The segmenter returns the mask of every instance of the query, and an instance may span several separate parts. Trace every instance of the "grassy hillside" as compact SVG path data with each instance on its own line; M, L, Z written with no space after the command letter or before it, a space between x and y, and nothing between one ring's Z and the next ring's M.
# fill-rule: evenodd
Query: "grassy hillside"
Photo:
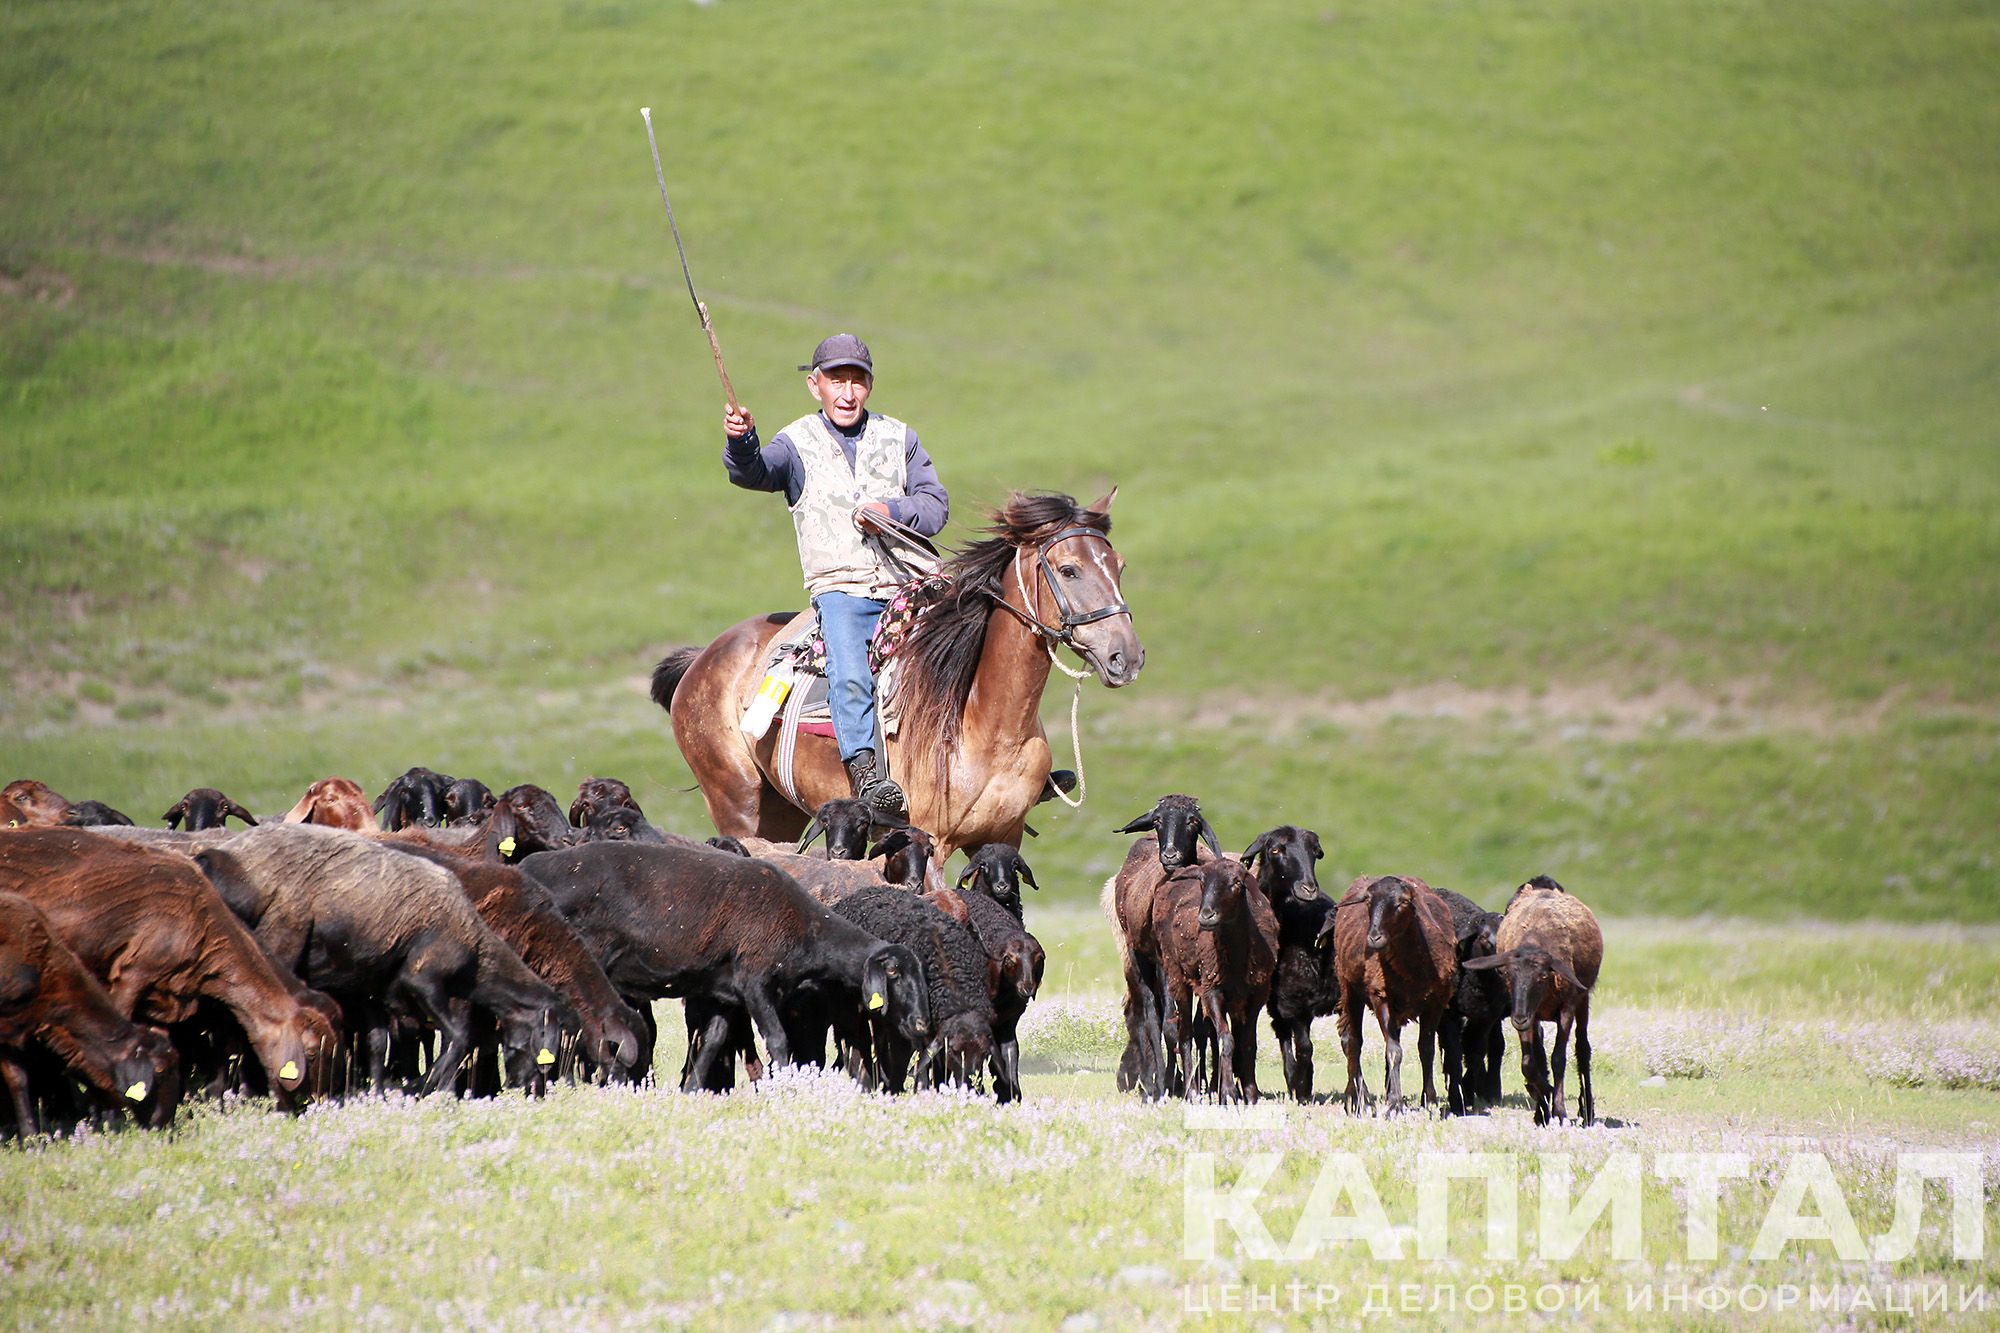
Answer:
M560 6L15 4L0 15L0 743L6 769L149 816L200 781L271 809L330 771L377 786L411 762L552 787L615 771L680 828L701 823L685 771L637 682L659 649L800 596L783 507L728 488L717 465L719 394L665 234L636 108L650 103L690 252L746 402L774 426L806 404L791 368L826 331L855 327L878 353L878 406L917 424L953 487L956 537L1010 487L1121 491L1117 537L1150 663L1135 690L1086 700L1090 813L1048 817L1032 854L1075 894L1121 852L1106 832L1171 787L1200 792L1233 843L1282 818L1322 827L1338 874L1399 868L1485 895L1545 868L1617 911L1996 917L2000 648L2000 107L1990 95L2000 23L1981 5L1726 3L1634 13L1616 5L880 5L860 19L740 0L680 8L578 1Z

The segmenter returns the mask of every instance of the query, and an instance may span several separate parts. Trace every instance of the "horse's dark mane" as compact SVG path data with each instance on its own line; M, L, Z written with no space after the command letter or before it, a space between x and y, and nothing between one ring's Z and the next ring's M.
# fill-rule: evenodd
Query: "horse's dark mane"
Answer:
M1081 526L1109 533L1110 514L1084 508L1066 494L1016 492L994 512L985 531L993 535L954 554L940 569L950 583L925 607L901 653L903 679L898 691L905 749L930 761L940 782L958 740L969 693L982 654L988 620L1017 547L1033 545L1066 527ZM1019 592L1008 589L1012 599L1018 601Z

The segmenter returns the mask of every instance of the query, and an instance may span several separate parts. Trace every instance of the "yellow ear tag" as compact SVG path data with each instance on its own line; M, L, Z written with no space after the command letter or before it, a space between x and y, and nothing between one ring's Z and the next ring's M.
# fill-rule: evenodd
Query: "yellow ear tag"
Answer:
M125 1090L124 1095L127 1099L137 1102L144 1101L148 1091L147 1085L143 1080L133 1084Z
M879 1010L885 1007L885 1000L881 993L875 992L870 994L867 1007L872 1011Z
M556 1057L548 1048L544 1047L536 1055L536 1064L543 1066L551 1065L556 1062Z
M301 1076L296 1062L288 1060L278 1072L281 1079L295 1079Z
M511 856L517 847L516 841L511 835L502 839L497 845L497 849L502 856Z

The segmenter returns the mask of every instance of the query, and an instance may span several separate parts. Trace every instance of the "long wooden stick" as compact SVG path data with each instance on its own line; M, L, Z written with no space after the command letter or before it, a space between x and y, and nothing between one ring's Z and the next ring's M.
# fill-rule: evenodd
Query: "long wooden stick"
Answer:
M641 107L640 113L644 121L659 188L690 296L710 346L717 371L724 389L728 406L732 411L740 410L726 367L719 341L706 305L697 295L666 187L660 156L648 107Z

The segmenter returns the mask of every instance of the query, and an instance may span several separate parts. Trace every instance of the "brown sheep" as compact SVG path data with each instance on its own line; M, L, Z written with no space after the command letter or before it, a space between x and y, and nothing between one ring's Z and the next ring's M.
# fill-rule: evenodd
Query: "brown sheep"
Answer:
M372 806L360 785L347 778L337 776L315 781L284 818L284 823L307 823L361 832L372 830L376 826Z
M1187 1095L1214 1090L1224 1102L1258 1100L1255 1070L1257 1021L1269 995L1276 963L1278 924L1268 899L1254 887L1249 870L1235 858L1217 858L1180 869L1160 886L1153 899L1151 936L1162 975L1162 1032L1168 1088L1178 1086ZM1201 1076L1196 1061L1197 1044L1216 1043L1213 1086Z
M1539 876L1517 890L1500 925L1494 956L1469 960L1464 966L1475 970L1500 969L1511 997L1511 1012L1522 1049L1522 1069L1534 1106L1535 1124L1566 1119L1564 1083L1567 1043L1573 1025L1576 1037L1582 1123L1593 1124L1595 1113L1588 1029L1590 998L1604 958L1602 933L1591 910L1547 876ZM1556 1024L1552 1083L1543 1053L1541 1025L1546 1020Z
M0 890L22 894L42 910L63 940L106 985L121 1015L162 1027L193 1020L203 999L219 1002L240 1024L275 1094L286 1104L306 1090L319 1087L339 1036L325 1012L301 996L297 978L284 976L188 857L94 831L26 829L0 834Z
M27 898L0 892L0 1073L9 1087L18 1129L25 1134L44 1130L27 1077L45 1050L64 1069L85 1081L103 1106L129 1105L155 1127L168 1123L180 1099L179 1063L170 1041L160 1032L135 1024L119 1012L109 993L58 936L46 917Z
M1335 969L1341 995L1340 1020L1348 1067L1347 1110L1358 1114L1368 1098L1361 1068L1363 1017L1373 1012L1386 1045L1385 1098L1391 1114L1402 1107L1400 1028L1413 1018L1419 1022L1419 1051L1423 1074L1422 1106L1430 1107L1438 1102L1432 1072L1437 1034L1444 1034L1449 1110L1454 1114L1464 1113L1463 1092L1452 1072L1460 1067L1456 1030L1444 1021L1457 987L1456 939L1449 907L1422 880L1394 875L1356 878L1335 908Z

